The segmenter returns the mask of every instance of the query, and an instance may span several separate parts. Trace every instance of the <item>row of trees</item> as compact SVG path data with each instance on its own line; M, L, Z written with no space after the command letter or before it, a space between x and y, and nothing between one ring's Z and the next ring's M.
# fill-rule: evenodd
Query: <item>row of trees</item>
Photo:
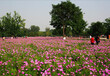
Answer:
M8 13L4 16L0 18L0 37L5 37L3 36L7 37L11 37L14 36L12 37L20 36L18 37L25 36L51 36L50 29L51 28L46 28L45 30L47 31L43 32L39 31L40 29L40 27L39 26L31 25L30 28L25 28L25 19L22 19L20 15L15 11L14 10L14 15L13 15L10 13Z
M40 31L39 32L40 28L39 26L31 25L30 28L25 28L21 30L23 30L22 34L23 32L22 36L52 36L52 30L51 32L50 28L46 27L45 30L46 31Z
M23 29L25 26L25 22L24 24L25 19L22 19L20 15L18 13L17 14L15 10L13 17L12 15L11 17L11 13L7 13L6 16L1 17L0 22L0 36L20 36L20 34L21 32L20 33L21 29Z
M95 22L91 23L91 26L90 26L87 28L86 29L87 23L83 18L83 14L80 8L76 6L76 5L72 3L68 0L64 2L63 1L60 3L56 5L52 5L52 11L50 13L51 16L51 20L50 25L54 27L54 29L46 28L44 32L38 31L40 30L39 26L31 25L30 28L25 28L25 19L22 19L20 15L15 11L13 16L12 14L11 16L11 13L8 13L4 16L0 18L0 36L16 36L14 37L19 36L79 36L84 35L88 36L90 35L94 36L99 35L109 35L110 33L110 18L105 19L105 22Z
M90 35L95 36L100 35L98 36L102 35L106 35L106 36L110 35L110 18L106 18L104 22L101 22L99 21L91 23L91 27L90 25L89 27L85 29L85 35Z

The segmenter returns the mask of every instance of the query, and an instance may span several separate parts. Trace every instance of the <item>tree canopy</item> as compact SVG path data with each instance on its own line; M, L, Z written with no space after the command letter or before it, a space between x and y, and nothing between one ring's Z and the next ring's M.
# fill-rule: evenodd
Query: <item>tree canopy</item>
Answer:
M38 33L40 29L39 26L31 25L30 28L30 36L38 36Z
M104 23L105 29L106 27L106 32L105 33L106 35L110 35L110 18L106 18Z
M0 34L3 36L18 36L19 33L21 28L25 27L25 22L24 24L25 19L22 19L20 15L17 13L15 12L17 11L14 11L14 15L12 16L11 17L11 13L7 13L5 16L1 17L0 22Z
M94 22L90 24L92 25L88 28L91 29L89 31L90 35L95 36L100 35L98 36L105 34L106 31L104 26L103 23L98 21L99 22Z
M82 33L86 26L87 25L83 18L83 14L80 8L76 6L76 5L72 3L68 0L65 2L61 1L63 2L60 3L56 5L52 5L52 11L50 13L51 17L51 21L50 24L56 29L62 29L63 27L63 36L64 36L67 29L66 28L68 27L72 33L74 35L78 35Z

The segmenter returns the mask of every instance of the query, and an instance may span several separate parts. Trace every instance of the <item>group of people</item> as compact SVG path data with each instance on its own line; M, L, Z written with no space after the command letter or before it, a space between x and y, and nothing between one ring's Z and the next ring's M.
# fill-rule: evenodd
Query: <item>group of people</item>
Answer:
M90 42L91 40L91 45L94 45L94 42L96 41L97 46L98 45L100 41L100 37L99 36L95 36L95 40L94 41L94 37L91 37L91 38Z

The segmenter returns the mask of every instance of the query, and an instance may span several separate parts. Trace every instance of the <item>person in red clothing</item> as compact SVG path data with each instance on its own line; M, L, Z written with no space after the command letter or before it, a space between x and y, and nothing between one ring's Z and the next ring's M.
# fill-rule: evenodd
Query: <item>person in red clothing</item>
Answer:
M94 45L94 37L92 37L91 40L91 44Z

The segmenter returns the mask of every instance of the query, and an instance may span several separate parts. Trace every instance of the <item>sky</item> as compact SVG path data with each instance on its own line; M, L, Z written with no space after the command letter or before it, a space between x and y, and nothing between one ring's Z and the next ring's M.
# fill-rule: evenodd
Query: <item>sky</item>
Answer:
M55 4L61 3L61 1L67 1L65 0L0 0L0 17L4 16L5 15L7 14L5 13L12 13L12 16L14 11L15 11L24 19L26 19L25 23L26 23L25 27L28 28L32 25L35 25L40 27L40 31L45 31L45 28L48 27L51 29L52 29L52 26L50 24L51 19L51 15L48 13L51 12L52 8L52 4L53 4L57 5ZM83 16L85 21L87 21L89 27L92 22L96 22L99 21L104 22L105 19L110 17L110 0L69 0L77 6L79 6L82 10L80 11L82 11L84 15Z

